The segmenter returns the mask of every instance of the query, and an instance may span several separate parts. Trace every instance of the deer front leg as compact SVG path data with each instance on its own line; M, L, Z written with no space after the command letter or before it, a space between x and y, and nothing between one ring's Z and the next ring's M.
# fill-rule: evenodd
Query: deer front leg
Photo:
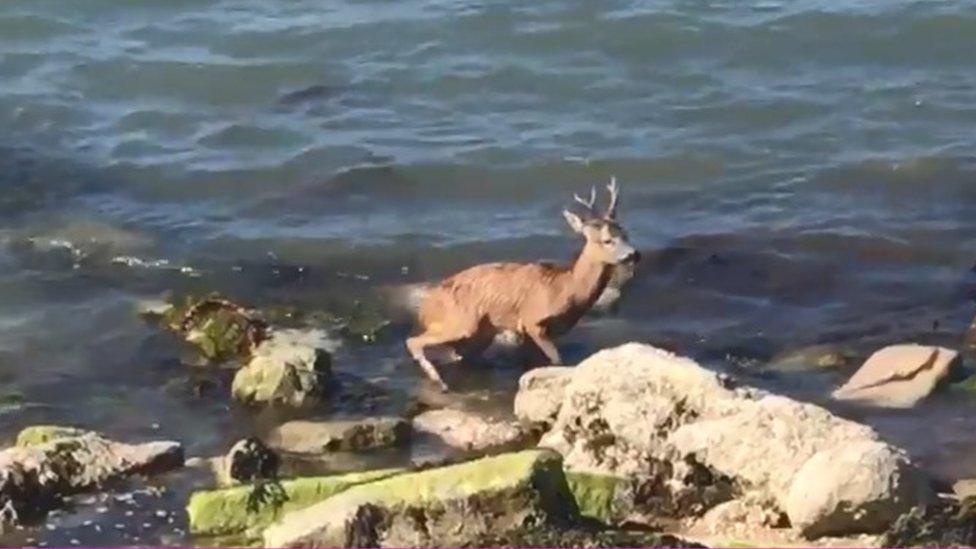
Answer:
M419 336L407 338L406 345L411 355L414 359L422 368L427 377L437 385L441 391L447 392L448 387L439 374L437 370L427 357L425 351L425 347L437 341L426 333Z
M536 346L540 349L550 362L551 365L558 365L562 364L559 352L556 346L547 335L545 328L538 326L526 327L526 333Z

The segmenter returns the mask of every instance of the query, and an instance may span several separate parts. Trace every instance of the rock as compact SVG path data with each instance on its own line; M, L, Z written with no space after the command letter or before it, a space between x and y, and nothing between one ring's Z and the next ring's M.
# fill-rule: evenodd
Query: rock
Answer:
M61 497L102 485L100 484L134 474L152 474L183 466L183 449L177 442L152 442L144 444L127 444L108 440L96 433L55 426L41 426L27 429L18 436L18 445L0 452L0 516L9 524L39 518L59 504Z
M250 437L236 442L221 460L221 469L219 477L224 484L231 485L236 483L249 482L262 479L273 479L277 478L280 461L279 456L260 440L254 437Z
M486 418L476 414L464 411L451 409L429 410L413 418L412 425L415 431L433 435L454 449L471 452L486 452L506 450L514 450L534 445L536 438L530 430L517 423Z
M236 400L249 404L277 404L300 407L316 403L325 397L331 376L331 357L327 348L335 344L318 330L280 330L272 333L271 337L256 348L250 362L236 373L232 385L232 394Z
M857 356L851 349L837 345L827 344L819 344L779 353L771 358L764 369L786 372L791 372L839 368L850 364Z
M903 456L897 449L881 444L872 428L836 417L822 408L747 387L735 388L732 379L704 369L692 361L646 345L629 344L597 353L576 367L564 391L563 401L551 430L544 435L539 445L560 451L568 471L594 473L627 479L630 500L627 504L635 513L653 517L696 517L718 504L738 498L748 491L756 500L768 502L770 512L789 511L790 492L801 470L817 453L873 442L890 449L891 455ZM863 514L853 529L876 524L896 510L926 503L927 487L913 485L922 476L909 473L911 466L906 457L903 466L885 476L888 489L882 494L866 494L864 500L837 501L834 509L823 509L819 516L828 521L837 514ZM876 474L851 466L849 478L825 477L807 499L828 502L830 494L845 494L843 484L873 483ZM804 524L805 530L816 533L823 524Z
M401 473L401 469L386 469L362 473L282 480L278 485L283 496L275 499L265 497L251 485L194 492L191 496L187 508L190 532L202 536L241 536L246 542L259 539L263 528L271 524L286 514L312 505L359 484L389 477Z
M976 499L968 498L958 503L943 501L925 508L918 507L898 518L885 533L880 542L880 547L976 547Z
M524 422L550 425L555 420L562 402L564 390L572 377L573 367L550 366L532 369L519 379L519 388L515 398L514 407L515 415Z
M961 479L952 484L952 488L955 495L960 499L964 499L976 496L976 479L969 478L971 479Z
M462 547L510 547L515 548L534 547L557 548L598 548L623 547L664 548L701 548L706 547L671 535L645 530L628 530L598 529L577 527L569 528L539 527L532 526L501 533L489 532L459 546Z
M15 445L19 447L26 447L34 445L43 444L58 439L76 437L84 435L90 432L82 429L71 427L52 425L38 425L28 427L19 432L16 438Z
M627 479L615 476L573 471L566 472L567 483L581 515L607 524L624 523L632 509L629 503L633 499L629 493L630 484Z
M899 517L920 503L928 504L931 494L927 480L913 467L904 453L878 441L859 441L818 452L805 463L793 480L786 502L785 509L793 526L808 538L857 532L880 533Z
M753 501L746 497L737 499L719 504L712 508L702 517L701 522L707 531L712 534L747 536L756 531L767 528L783 526L784 518L781 514L772 511L761 502Z
M219 361L250 356L256 347L268 338L269 332L267 324L252 310L215 295L199 299L189 297L181 304L157 312L164 325L198 348L202 355L210 360ZM154 318L151 314L146 318Z
M874 353L850 379L833 393L834 398L840 400L852 400L883 407L902 408L911 407L931 393L941 381L947 377L951 369L958 367L960 360L956 351L940 347L911 344L888 346Z
M448 546L472 543L480 537L528 527L564 523L575 515L558 454L544 450L531 450L485 458L457 465L406 474L354 487L338 495L289 515L264 531L264 544L269 547L354 547L363 546L396 547Z
M290 421L275 428L269 435L268 440L271 445L282 450L298 453L318 453L340 451L358 451L403 445L408 439L410 434L409 426L403 418L391 417L376 417L352 420L314 421L300 420Z

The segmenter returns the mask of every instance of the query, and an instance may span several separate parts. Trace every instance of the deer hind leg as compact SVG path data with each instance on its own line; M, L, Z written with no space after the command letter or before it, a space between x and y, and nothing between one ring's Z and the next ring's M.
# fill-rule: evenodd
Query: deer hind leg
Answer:
M558 350L556 346L548 336L544 327L536 325L531 326L527 326L525 330L526 334L545 356L549 360L551 365L557 365L562 364L561 358Z
M448 391L448 386L443 380L435 367L426 354L427 348L435 346L447 346L452 347L452 351L456 353L453 348L458 343L470 337L469 333L452 333L427 331L419 335L406 339L406 346L412 356L422 368L425 374L444 391Z

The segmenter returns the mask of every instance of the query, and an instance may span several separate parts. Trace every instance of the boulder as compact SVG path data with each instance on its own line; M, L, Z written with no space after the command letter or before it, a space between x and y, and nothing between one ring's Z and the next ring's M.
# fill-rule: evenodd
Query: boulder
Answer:
M786 511L794 528L809 538L853 532L882 532L901 515L907 513L915 504L929 501L928 483L912 465L904 453L878 441L859 441L818 452L805 463L792 482L786 502Z
M255 348L250 362L236 373L232 386L232 393L235 399L247 404L274 404L301 407L316 403L325 397L331 376L331 357L327 349L333 342L327 338L324 332L313 330L282 330L273 332L269 339Z
M952 369L960 365L959 354L955 351L941 347L911 344L903 344L886 347L874 353L850 379L833 393L834 398L840 400L851 400L883 407L900 408L911 407L929 395L949 374Z
M158 318L168 328L196 347L205 358L216 361L221 361L249 356L257 346L267 339L269 330L267 324L252 310L215 295L200 299L188 297L180 304L173 305L165 309L155 308L155 314L144 314L144 318Z
M358 451L403 445L408 439L410 434L409 425L400 417L374 417L351 420L316 421L298 420L286 422L272 430L268 437L269 442L274 448L297 453L318 453L340 451Z
M860 533L862 528L870 530L886 518L926 502L930 494L928 485L900 450L883 444L871 428L837 417L822 408L747 387L736 387L733 379L704 369L693 361L647 345L630 344L597 353L576 367L566 387L555 422L539 444L561 452L568 470L624 478L628 481L631 512L659 518L699 516L714 506L749 493L758 501L768 502L770 513L800 511L797 505L790 506L791 489L809 460L819 453L869 443L884 447L898 467L879 473L852 467L848 478L827 477L804 493L805 500L825 502L818 514L804 514L802 521L814 516L821 517L803 525L803 529L815 535L843 522L833 517L846 514L861 516L835 533ZM860 498L843 491L843 484L872 484L878 474L888 483L883 493L866 493ZM831 502L831 494L843 493L849 500Z
M532 369L519 379L519 386L514 403L514 411L516 416L524 422L550 425L555 419L562 401L564 389L572 377L573 367L550 366Z
M402 475L354 487L322 502L288 515L265 531L264 542L267 547L354 547L367 546L390 547L454 546L472 542L482 536L535 526L564 523L575 516L575 507L569 494L558 454L544 450L530 450L522 452L485 458L461 464Z
M127 444L109 440L96 433L55 426L41 426L27 429L18 436L18 445L0 452L0 531L3 523L16 524L24 520L39 518L58 505L62 497L101 485L106 482L134 474L152 474L180 467L183 463L183 449L177 442L153 442L142 444Z
M202 536L237 536L243 541L251 542L259 539L262 529L289 513L310 506L356 485L389 477L401 473L401 469L386 469L360 473L283 480L277 485L280 489L279 498L262 497L262 485L247 485L211 490L197 491L192 494L187 506L190 532Z
M536 438L530 430L516 422L492 419L466 411L451 409L429 410L414 417L412 423L414 431L433 435L452 448L469 452L486 452L518 449L534 445Z

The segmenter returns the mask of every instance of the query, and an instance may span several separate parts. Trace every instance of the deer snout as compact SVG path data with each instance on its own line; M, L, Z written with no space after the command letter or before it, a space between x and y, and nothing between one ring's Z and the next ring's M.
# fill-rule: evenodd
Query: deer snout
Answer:
M617 257L617 264L632 264L637 263L640 259L640 253L635 249L628 246L627 248L619 250Z
M634 249L624 260L625 263L633 263L635 264L639 262L641 258L640 252Z

